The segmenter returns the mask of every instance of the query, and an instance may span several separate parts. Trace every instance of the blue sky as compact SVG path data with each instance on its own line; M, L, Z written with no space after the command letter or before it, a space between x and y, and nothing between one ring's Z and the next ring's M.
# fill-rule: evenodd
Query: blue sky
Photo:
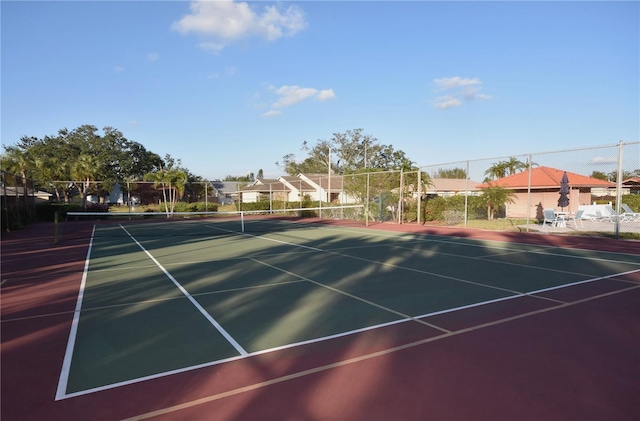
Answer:
M331 138L332 133L361 128L384 144L391 144L420 165L612 144L640 140L640 2L457 2L305 1L301 2L73 1L67 2L1 1L1 144L12 145L23 135L41 137L86 124L114 127L159 155L170 154L196 175L211 179L262 171L273 178L283 172L274 164L290 152L303 160L302 143Z

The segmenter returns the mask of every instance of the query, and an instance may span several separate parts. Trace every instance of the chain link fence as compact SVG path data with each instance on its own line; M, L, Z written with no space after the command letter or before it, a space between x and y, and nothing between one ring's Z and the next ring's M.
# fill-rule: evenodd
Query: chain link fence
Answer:
M494 229L494 224L501 221L513 230L564 233L575 231L618 235L622 232L640 233L640 142L622 142L614 145L548 152L522 154L420 166L418 171L391 171L360 173L346 175L306 174L235 184L225 190L224 183L195 182L173 187L144 181L96 182L61 181L37 183L12 174L2 173L2 201L3 231L38 220L37 202L73 204L83 210L103 210L115 206L135 210L136 206L156 206L160 212L164 203L173 202L175 211L214 211L224 204L233 204L235 210L268 210L331 207L341 205L365 205L363 218L369 223L426 224ZM545 223L545 210L551 210L562 218L554 224ZM560 181L565 172L568 179L568 188L560 202Z
M40 201L48 201L49 197L48 193L44 192L38 192L34 187L34 181L23 176L0 171L0 194L1 216L0 214L2 232L18 228L37 221L36 204Z

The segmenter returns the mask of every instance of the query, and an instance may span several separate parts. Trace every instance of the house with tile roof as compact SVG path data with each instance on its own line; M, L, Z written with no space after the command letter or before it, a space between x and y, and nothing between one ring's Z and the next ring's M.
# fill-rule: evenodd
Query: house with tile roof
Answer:
M558 205L560 182L565 171L549 167L539 166L530 171L525 171L492 181L491 185L498 186L515 191L514 203L507 204L506 217L523 218L529 216L530 218L543 219L543 209L563 210L570 212L576 212L580 206L590 205L592 201L592 189L615 190L615 183L567 171L570 191L569 196L569 207L561 209ZM477 186L481 189L487 188L490 184L484 183ZM528 194L530 186L530 197Z
M439 196L442 197L449 197L459 195L475 196L480 194L481 190L478 188L479 182L471 180L463 179L435 178L430 178L429 181L425 187L424 193L431 197Z
M640 177L634 177L623 180L621 184L626 188L629 190L629 194L639 194L640 196Z

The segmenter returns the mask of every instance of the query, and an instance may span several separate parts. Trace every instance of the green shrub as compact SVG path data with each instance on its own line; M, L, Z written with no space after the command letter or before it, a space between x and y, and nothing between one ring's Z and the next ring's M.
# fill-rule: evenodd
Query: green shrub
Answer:
M627 204L635 212L640 212L640 195L634 194L628 194L626 195L622 195L621 199L622 203ZM608 205L610 202L614 210L617 206L617 197L610 196L604 197L594 200L594 203L600 205Z
M317 217L318 215L316 211L310 210L303 210L299 212L301 218L302 217L308 218L311 217Z
M424 221L439 221L444 219L444 215L443 213L446 209L447 202L445 198L438 197L428 199L424 203Z
M78 204L71 204L49 203L41 203L36 205L36 213L38 221L45 222L53 222L55 219L55 213L58 212L59 221L63 221L65 219L68 212L81 212L84 210L82 206Z
M623 195L622 198L622 203L626 204L635 212L640 212L640 195L636 194L630 194L628 195Z

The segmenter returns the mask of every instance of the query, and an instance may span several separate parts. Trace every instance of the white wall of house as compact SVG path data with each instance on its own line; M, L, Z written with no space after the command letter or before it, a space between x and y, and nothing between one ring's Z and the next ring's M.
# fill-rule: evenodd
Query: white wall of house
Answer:
M559 191L531 191L531 196L528 201L526 191L516 191L514 198L514 203L507 204L507 211L506 216L510 218L526 218L528 213L529 218L538 219L543 217L542 211L545 209L553 209L559 211L563 210L574 213L578 210L580 206L588 205L591 199L591 193L587 191L581 191L577 187L570 190L569 201L569 206L562 209L558 207Z
M297 186L295 182L290 182L281 176L278 180L284 184L289 190L287 197L287 201L294 202L302 200L304 196L301 196L302 190L301 192L299 183Z
M251 203L258 202L260 197L260 193L256 191L244 191L240 194L242 194L242 202L245 203Z

